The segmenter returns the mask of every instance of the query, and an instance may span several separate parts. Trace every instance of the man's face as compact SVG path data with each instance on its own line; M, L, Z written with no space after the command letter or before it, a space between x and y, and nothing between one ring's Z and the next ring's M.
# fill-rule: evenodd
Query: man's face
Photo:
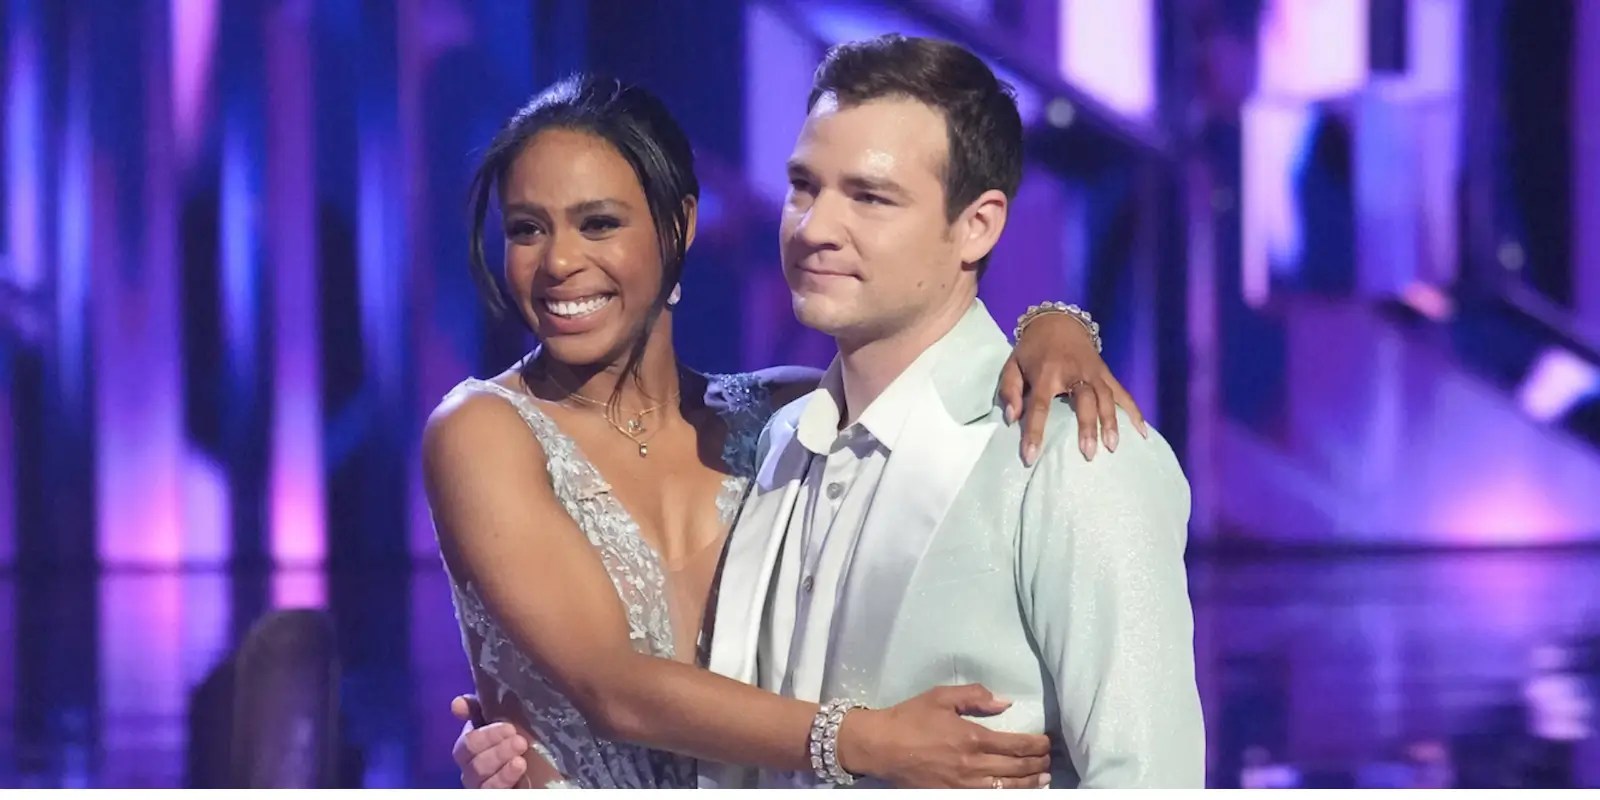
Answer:
M782 263L796 315L802 323L848 343L862 343L890 337L947 304L964 281L976 281L971 272L963 270L962 253L946 213L943 173L948 158L947 123L936 110L913 99L884 98L842 108L832 95L821 96L808 115L789 162L789 187L780 228Z

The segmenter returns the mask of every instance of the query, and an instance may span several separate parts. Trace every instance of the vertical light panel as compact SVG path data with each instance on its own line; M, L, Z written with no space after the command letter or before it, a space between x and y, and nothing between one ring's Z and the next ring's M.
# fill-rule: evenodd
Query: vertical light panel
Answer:
M42 153L36 146L41 138L39 47L41 42L33 20L36 2L11 2L5 23L7 61L3 89L5 136L4 168L7 240L0 247L0 277L28 287L36 284L42 271L43 236L41 215L42 189L38 170ZM15 500L15 418L12 407L9 354L0 349L0 566L9 565L15 556L17 507Z
M238 381L256 375L260 356L258 288L261 284L258 265L261 217L257 211L262 192L257 161L260 144L253 135L255 121L244 114L242 103L227 109L223 123L219 188L220 292L223 313L221 321L228 361L227 370Z
M1359 89L1366 81L1368 69L1368 3L1358 0L1267 0L1263 5L1258 36L1257 95L1283 100L1292 99L1307 101L1341 96Z
M8 11L6 30L8 38L4 97L6 208L7 241L0 266L9 265L10 279L25 289L38 286L45 273L43 258L44 237L42 207L44 194L40 171L43 164L43 95L42 39L38 24L39 0L13 0Z
M9 567L14 562L16 551L16 522L19 510L15 494L17 475L15 460L17 443L14 435L16 418L12 400L12 390L13 378L11 374L10 355L4 346L0 344L0 572ZM0 641L0 648L5 647L5 642ZM10 684L0 683L3 687ZM0 633L0 639L6 638Z
M1268 300L1274 266L1291 267L1298 264L1303 237L1291 179L1315 117L1309 108L1315 101L1350 94L1364 86L1367 76L1367 3L1348 0L1265 0L1257 32L1257 78L1255 92L1242 110L1243 141L1242 192L1242 256L1241 271L1243 300L1256 307Z
M1217 451L1221 390L1219 315L1218 215L1216 201L1216 180L1208 162L1196 157L1184 163L1185 268L1187 273L1186 317L1189 364L1187 391L1187 452L1178 455L1189 468L1192 483L1191 528L1195 535L1210 540L1217 534L1218 496L1223 490L1214 461Z
M1155 108L1155 44L1154 11L1150 0L1061 0L1058 7L1058 69L1064 79L1081 88L1114 110L1134 118L1147 119Z
M215 115L208 113L208 94L214 72L220 20L215 0L173 0L169 17L172 130L174 174L183 175L193 167L199 145ZM183 561L193 564L219 565L227 562L232 553L231 497L226 474L209 454L190 448L185 458L184 489L185 512Z
M312 3L292 0L278 5L268 20L265 51L269 99L267 158L268 275L271 294L271 329L274 340L268 503L270 551L279 566L321 564L326 552L326 535L319 340L318 264L316 214L312 40Z
M1353 164L1359 286L1366 294L1395 297L1415 285L1448 286L1454 279L1457 261L1456 188L1459 182L1460 102L1459 95L1415 97L1394 86L1374 85L1364 91L1355 106Z
M468 233L461 193L469 177L473 159L509 112L527 99L529 74L538 75L535 58L563 71L583 62L584 37L574 35L574 24L581 28L589 9L570 0L548 15L525 3L472 3L464 1L406 0L398 6L399 116L402 148L410 176L407 213L409 296L415 299L407 328L411 353L411 420L406 428L410 556L425 563L437 563L437 543L421 477L420 420L456 382L480 369L486 327L480 299L463 269L462 255ZM558 40L576 49L564 68L559 47L528 48L531 34L536 41ZM486 90L463 95L457 88L465 75L481 81ZM706 230L705 198L702 194L702 230ZM437 645L431 641L419 644L426 649Z
M1157 398L1161 339L1157 297L1161 291L1173 292L1175 287L1161 287L1163 249L1181 246L1176 238L1168 234L1170 215L1176 213L1176 199L1163 196L1167 189L1156 165L1146 164L1136 169L1130 177L1130 195L1143 209L1136 214L1134 238L1129 254L1130 264L1129 287L1135 300L1117 309L1131 335L1122 340L1129 345L1129 351L1121 356L1121 367L1127 376L1122 383L1136 397ZM1161 425L1159 406L1151 410L1152 421ZM1176 188L1177 179L1169 184Z
M776 209L782 202L787 188L786 163L805 116L805 102L810 90L810 74L820 54L806 35L763 2L745 5L744 106L744 174L746 186L769 208ZM742 288L746 307L755 311L744 316L740 364L748 368L796 358L792 347L796 329L787 288L778 269L774 269L777 242L775 236L768 251L758 253L758 260L747 268L748 278Z
M393 408L404 394L402 382L404 333L402 323L404 245L402 237L406 185L396 166L401 163L396 121L376 110L363 114L358 135L358 260L365 362L372 369L371 386L383 407Z
M183 480L185 546L182 561L189 565L221 566L226 564L232 553L232 499L225 470L206 452L190 446L185 457Z
M90 86L89 79L90 55L83 41L86 34L83 23L73 27L68 48L65 117L60 138L60 167L57 196L56 283L53 327L57 341L58 379L56 394L69 408L63 410L70 418L86 406L85 361L88 352L89 218L92 186L89 165L91 154L89 107Z
M208 116L205 111L210 78L214 73L215 51L218 33L218 13L217 0L174 0L170 16L172 101L174 116L174 138L181 163L187 166L192 162Z
M177 178L174 160L173 123L168 75L168 4L150 0L134 10L121 7L132 24L115 22L110 3L99 9L107 15L92 21L95 68L91 75L104 91L95 93L96 103L128 86L127 69L138 68L146 79L137 81L139 111L125 118L103 111L95 112L96 124L139 127L96 130L95 143L111 143L122 152L91 161L93 184L91 246L94 335L97 507L97 544L102 565L172 566L185 559L182 487L185 465L180 288L177 260L176 219ZM138 52L134 65L112 63L119 53ZM119 160L119 156L141 165L135 171ZM132 42L116 43L111 40L132 35Z
M788 184L785 167L796 137L805 118L805 102L810 90L810 72L820 55L802 32L794 30L783 17L762 3L749 3L745 11L746 51L744 172L752 189L775 204L781 202Z
M1466 0L1410 0L1407 33L1407 67L1404 78L1405 84L1418 95L1453 96L1461 90L1464 51L1466 40Z
M1464 13L1462 0L1409 0L1407 34L1407 65L1403 75L1375 75L1356 102L1354 158L1358 272L1361 288L1371 295L1394 296L1417 284L1438 286L1453 283L1457 262L1457 188L1459 183L1461 102L1460 85Z
M433 210L429 202L433 189L427 157L427 122L424 113L424 90L430 68L450 50L468 40L471 21L459 4L400 0L397 4L397 136L407 187L403 208L406 251L404 275L412 297L433 298L432 308L420 307L410 316L408 350L411 355L412 395L409 403L419 410L431 408L459 375L466 374L473 366L453 352L448 334L438 323L440 298L432 262L432 229L427 223ZM407 552L413 558L426 560L436 549L430 509L426 500L421 467L420 437L409 428L404 431Z
M435 184L429 156L442 144L429 141L428 134L440 131L440 125L429 123L429 112L439 113L447 108L428 108L426 90L433 76L429 73L447 58L463 58L458 48L481 47L480 40L492 34L475 30L478 26L465 4L402 0L398 5L398 134L407 182L404 232L407 241L405 279L412 297L426 298L409 318L412 388L411 406L421 411L432 408L453 384L476 367L475 346L462 347L458 327L468 323L447 316L450 295L441 282L435 238L455 229L433 222L439 214L460 215L458 201L439 209L440 198L458 199L460 183ZM419 424L404 428L408 553L413 558L428 560L438 552L422 478ZM450 109L462 125L470 118L470 107L464 102ZM454 283L463 273L450 269L442 280ZM462 251L458 246L448 250L452 256ZM513 29L529 30L528 25L513 25Z
M1423 163L1418 126L1419 107L1388 87L1376 83L1363 91L1354 103L1351 164L1355 214L1355 258L1360 290L1377 297L1394 296L1417 280L1427 254L1423 249L1419 167Z
M1304 104L1256 97L1246 103L1241 110L1242 165L1241 170L1241 278L1243 299L1254 308L1264 304L1270 293L1273 264L1297 264L1303 246L1304 236L1292 181L1293 173L1314 119Z
M1573 167L1572 186L1574 246L1572 268L1579 329L1592 339L1600 339L1600 127L1594 123L1600 112L1600 2L1574 3L1575 29L1572 74L1573 88L1571 127Z
M406 183L400 167L400 150L393 118L386 120L370 109L363 117L358 132L358 273L364 365L368 371L366 389L373 415L371 433L374 461L366 477L366 502L376 502L407 484L406 478L412 471L406 465L394 463L408 452L400 446L409 438L404 428L410 419L401 411L409 398L404 381L406 346L404 295L405 242L403 238ZM399 524L408 528L414 506L409 499L389 496L387 500L403 507L396 512L386 512L386 517L404 520ZM414 541L409 530L388 531L408 553Z

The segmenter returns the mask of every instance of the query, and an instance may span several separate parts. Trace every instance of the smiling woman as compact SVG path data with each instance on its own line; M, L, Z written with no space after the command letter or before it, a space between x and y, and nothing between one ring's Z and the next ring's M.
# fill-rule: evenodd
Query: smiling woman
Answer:
M503 194L506 243L506 281L519 311L555 358L565 363L605 362L626 354L636 332L645 332L656 321L663 293L660 283L664 271L653 251L655 239L643 193L627 162L605 141L584 133L555 129L538 135L514 162ZM594 197L614 186L626 187L619 197ZM579 180L558 182L551 179L558 174L582 176Z
M645 348L680 277L686 252L692 240L699 191L689 142L655 98L612 82L569 79L553 86L518 112L496 137L475 176L472 191L471 267L475 279L494 310L514 313L543 343L555 360L567 364L608 364L625 354L621 373L637 380ZM493 200L499 200L505 236L505 282L496 280L483 255L483 232ZM610 403L619 402L621 382L613 382Z

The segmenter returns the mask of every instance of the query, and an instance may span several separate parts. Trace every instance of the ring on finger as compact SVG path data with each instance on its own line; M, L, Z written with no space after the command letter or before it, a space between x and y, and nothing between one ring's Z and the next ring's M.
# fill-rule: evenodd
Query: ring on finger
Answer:
M1065 390L1064 394L1069 395L1073 395L1080 389L1088 385L1088 380L1080 379L1076 381Z

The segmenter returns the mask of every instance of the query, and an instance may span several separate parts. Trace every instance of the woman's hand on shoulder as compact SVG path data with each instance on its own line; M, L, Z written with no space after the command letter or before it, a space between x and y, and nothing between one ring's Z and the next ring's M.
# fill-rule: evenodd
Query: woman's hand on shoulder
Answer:
M758 370L754 373L767 388L771 396L773 410L781 408L815 390L818 386L823 374L823 370L797 365L783 365Z

